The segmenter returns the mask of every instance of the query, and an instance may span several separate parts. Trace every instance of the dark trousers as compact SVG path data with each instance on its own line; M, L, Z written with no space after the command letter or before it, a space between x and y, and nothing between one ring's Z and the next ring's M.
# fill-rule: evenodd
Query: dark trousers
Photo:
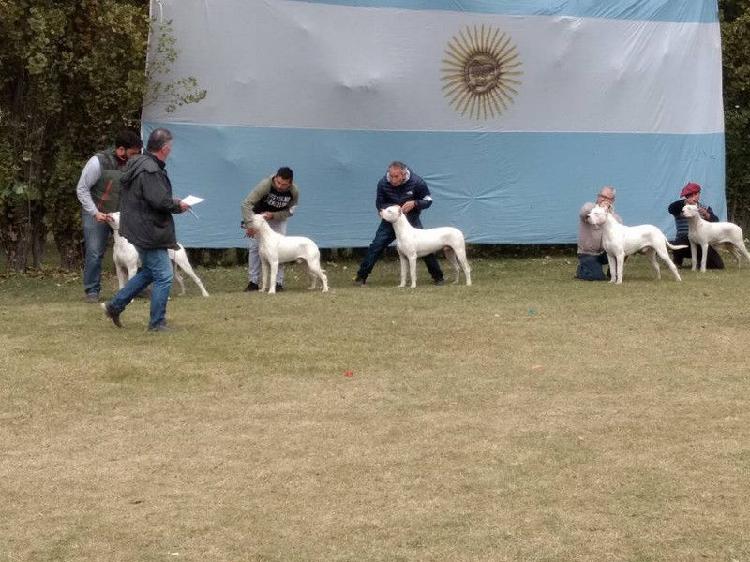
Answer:
M677 267L681 267L684 259L691 259L690 241L686 239L684 240L677 240L671 243L674 245L687 245L689 247L673 251L673 261ZM707 269L724 269L725 266L721 257L716 250L715 250L709 245L708 250L706 266ZM702 250L699 245L697 248L697 267L700 267L700 265L702 254Z
M578 254L578 259L579 261L576 274L577 279L592 281L599 281L608 280L603 270L603 265L608 264L607 254L605 252L597 255L583 254Z
M395 232L391 223L382 219L380 224L357 273L357 278L363 280L367 278L371 272L376 262L381 258L384 251L396 238ZM434 281L443 280L443 274L435 254L429 254L423 258L427 267L428 271ZM421 222L417 217L410 222L413 227L423 229Z

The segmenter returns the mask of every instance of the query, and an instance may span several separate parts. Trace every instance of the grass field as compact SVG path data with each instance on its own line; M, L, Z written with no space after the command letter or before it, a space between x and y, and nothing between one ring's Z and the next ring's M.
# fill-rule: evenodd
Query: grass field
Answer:
M642 256L628 260L623 286L573 281L575 257L472 260L475 286L430 286L423 263L418 266L422 284L415 290L397 289L397 262L378 263L369 289L351 287L354 262L327 263L332 292L307 292L300 265L289 270L287 291L276 296L242 293L246 275L241 268L197 270L212 296L204 300L188 279L188 296L172 298L167 314L174 333L146 334L147 302L135 301L122 317L126 328L115 329L95 306L82 303L80 277L58 274L0 277L0 560L266 560L594 560L750 560L750 486L749 269L698 274L685 269L680 284L667 271L657 283Z

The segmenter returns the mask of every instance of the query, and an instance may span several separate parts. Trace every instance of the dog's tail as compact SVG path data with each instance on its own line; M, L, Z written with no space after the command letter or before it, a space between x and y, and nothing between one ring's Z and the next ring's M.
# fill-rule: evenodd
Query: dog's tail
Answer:
M682 249L690 247L687 245L673 245L668 241L667 240L666 244L669 249L674 250Z

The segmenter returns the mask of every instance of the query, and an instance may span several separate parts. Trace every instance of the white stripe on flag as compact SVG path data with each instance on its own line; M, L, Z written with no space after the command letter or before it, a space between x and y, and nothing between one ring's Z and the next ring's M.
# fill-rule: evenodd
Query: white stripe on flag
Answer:
M180 42L181 53L173 72L175 77L196 76L209 95L202 103L183 106L170 115L148 107L143 117L150 120L274 127L400 131L476 131L710 133L723 131L720 37L718 23L680 23L538 16L515 16L439 11L416 11L388 8L364 8L300 2L227 0L210 4L200 0L164 0L164 19L172 19ZM498 76L498 72L518 71L522 74L504 75L508 88L482 111L471 106L472 100L480 100L481 80ZM445 70L452 44L454 65L463 62L466 76L471 74L470 63L480 70L475 83ZM494 44L497 57L494 63L475 56Z

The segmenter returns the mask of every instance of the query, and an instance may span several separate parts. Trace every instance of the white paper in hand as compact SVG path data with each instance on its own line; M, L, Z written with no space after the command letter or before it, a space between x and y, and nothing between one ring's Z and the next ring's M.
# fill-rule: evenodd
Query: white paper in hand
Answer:
M180 201L190 206L193 206L203 201L204 201L204 199L192 195L189 195Z

